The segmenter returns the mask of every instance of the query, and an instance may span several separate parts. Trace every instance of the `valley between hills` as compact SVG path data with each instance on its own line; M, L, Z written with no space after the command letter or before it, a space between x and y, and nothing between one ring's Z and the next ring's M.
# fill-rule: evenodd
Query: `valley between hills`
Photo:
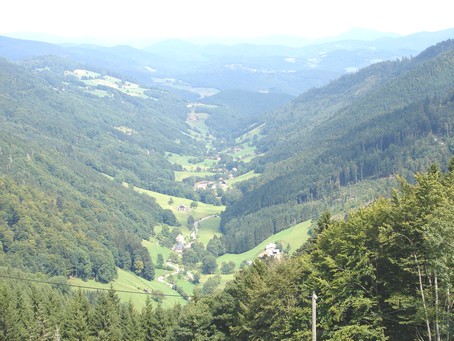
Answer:
M451 31L369 41L342 41L298 48L279 46L202 46L181 42L163 42L140 50L125 46L58 45L0 37L0 308L0 339L129 340L301 340L311 338L313 299L317 296L319 337L324 340L386 340L449 339L453 335L454 165L454 42Z

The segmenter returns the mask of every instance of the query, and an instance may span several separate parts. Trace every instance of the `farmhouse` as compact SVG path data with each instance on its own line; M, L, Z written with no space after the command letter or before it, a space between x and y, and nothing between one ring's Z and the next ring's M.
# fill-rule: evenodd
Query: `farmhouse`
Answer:
M277 247L276 249L276 244L272 243L268 243L270 244L266 245L265 249L259 256L260 258L269 257L274 257L279 259L281 257L281 253L279 249Z
M188 207L183 204L181 204L177 207L177 211L180 212L186 212L190 209Z
M173 249L177 253L182 253L185 247L185 243L184 236L181 234L180 234L175 238L176 240L176 244Z
M196 190L201 190L199 189L205 190L209 188L213 188L214 182L210 181L199 181L201 182L197 182L194 186Z

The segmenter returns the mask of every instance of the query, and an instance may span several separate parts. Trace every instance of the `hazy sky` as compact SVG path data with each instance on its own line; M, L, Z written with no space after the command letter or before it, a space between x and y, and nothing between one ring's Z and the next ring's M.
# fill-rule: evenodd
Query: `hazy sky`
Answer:
M411 0L283 0L86 0L3 0L0 9L0 35L22 32L44 33L72 38L89 36L112 43L132 42L146 39L187 38L202 36L251 38L272 35L288 34L312 39L337 35L353 28L364 28L397 33L403 35L421 31L435 31L454 27L452 0L415 1Z

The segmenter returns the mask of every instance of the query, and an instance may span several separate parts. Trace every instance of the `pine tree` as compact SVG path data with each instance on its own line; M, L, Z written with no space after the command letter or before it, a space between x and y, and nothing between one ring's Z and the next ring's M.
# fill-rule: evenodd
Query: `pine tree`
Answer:
M43 288L38 288L32 285L30 289L31 289L30 299L31 307L33 315L30 330L30 339L50 339L54 334L54 330L52 330L52 326L51 319L48 312L46 308L46 299L45 292L43 292Z
M170 334L171 322L168 315L167 311L163 309L162 305L160 304L159 303L155 310L154 315L154 319L151 320L151 324L154 331L155 338L158 340L166 340L169 336Z
M141 322L143 333L143 340L146 341L151 341L155 339L154 336L154 325L153 321L155 317L154 314L152 302L150 296L147 296L145 307L143 309L141 316Z
M88 340L90 336L89 319L90 311L90 307L88 301L81 291L82 290L78 290L75 294L70 301L66 310L65 318L62 329L63 340L77 340L79 341Z
M141 328L140 317L131 301L129 301L128 304L122 304L120 307L120 323L123 335L124 340L136 341L137 340L143 340L142 330Z
M24 300L26 296L17 297L18 293L9 284L2 282L4 283L0 283L0 311L2 312L0 315L0 340L11 340L25 338L28 334L27 330L28 326L24 323L29 322L28 318L31 318L29 309Z
M103 292L100 293L95 305L93 315L91 319L91 330L93 335L103 340L120 340L122 336L120 326L120 322L119 299L112 287L107 293Z

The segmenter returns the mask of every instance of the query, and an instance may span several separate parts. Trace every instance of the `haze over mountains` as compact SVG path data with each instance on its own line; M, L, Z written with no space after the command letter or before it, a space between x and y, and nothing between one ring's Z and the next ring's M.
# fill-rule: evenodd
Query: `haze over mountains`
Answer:
M216 44L208 45L197 45L181 41L166 41L152 45L144 49L135 49L127 46L105 47L90 45L61 46L43 43L20 41L12 41L5 37L2 38L1 47L3 56L13 59L26 58L46 54L67 56L95 67L126 75L132 81L139 81L147 85L177 87L187 92L188 86L193 87L215 88L221 90L236 89L258 91L265 91L298 95L314 86L321 86L347 72L352 71L379 61L414 56L428 46L452 36L452 30L431 33L425 32L404 37L392 38L387 37L373 40L342 40L301 47L290 47L283 45L263 45L245 44L228 46Z
M396 38L401 36L397 34L389 32L381 32L368 29L355 28L336 36L317 39L309 39L292 35L283 35L285 34L252 38L243 38L239 37L225 38L202 36L185 39L184 40L191 43L202 45L214 44L229 45L236 45L244 43L264 45L280 45L292 47L301 47L305 45L313 45L329 41L352 40L374 40L379 38L390 37ZM29 40L45 42L55 44L71 45L72 44L88 44L104 46L123 45L128 45L139 48L144 48L166 39L154 40L146 40L131 42L126 40L122 43L111 44L107 41L88 37L68 38L56 35L44 34L29 32L13 32L6 35L9 37L17 39Z
M254 260L244 255L269 240L298 256L279 265L257 262L224 291L186 309L187 315L172 311L166 339L181 339L187 333L184 316L204 319L187 339L202 335L208 339L275 339L308 337L309 324L305 319L311 286L324 293L323 339L341 340L345 336L373 340L431 333L419 327L428 319L416 288L424 287L433 307L449 320L452 310L437 307L432 285L440 270L440 295L449 302L453 259L439 254L431 243L441 239L451 243L452 170L454 101L454 29L401 37L376 38L373 32L352 32L341 40L297 47L272 44L202 45L181 41L165 41L140 49L128 46L62 45L0 37L0 267L36 274L109 283L125 273L133 274L154 291L163 290L182 299L201 291L208 296L216 270L228 279L230 272ZM340 217L389 194L400 176L412 183L416 172L429 170L429 174L419 176L416 187L409 184L392 202L384 199L344 221L326 216L327 210ZM313 238L307 243L271 238L304 222ZM162 260L157 255L184 268L185 277L176 280ZM412 241L400 254L398 235L410 229ZM263 301L267 294L276 304L279 318L259 314L264 309L271 313L275 307ZM9 294L10 286L0 286L0 305ZM260 322L273 327L262 331L252 317L261 315ZM190 245L177 254L178 236ZM424 281L419 270L418 256L426 262ZM437 215L429 217L424 204L426 198ZM394 313L395 321L378 318L385 311ZM204 288L196 287L195 273L202 276ZM156 273L172 279L158 283ZM382 273L395 275L400 286ZM91 334L103 339L94 325ZM211 223L200 229L203 217ZM341 275L350 271L355 281ZM365 34L371 39L350 39ZM362 287L374 294L366 298ZM221 258L226 265L217 270Z

